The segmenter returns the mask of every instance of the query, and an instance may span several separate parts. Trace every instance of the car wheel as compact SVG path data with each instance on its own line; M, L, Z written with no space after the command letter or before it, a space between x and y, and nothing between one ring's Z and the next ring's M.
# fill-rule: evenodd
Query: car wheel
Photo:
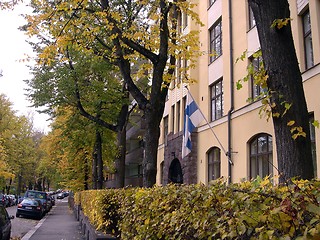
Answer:
M16 213L16 214L17 219L20 215L21 214Z

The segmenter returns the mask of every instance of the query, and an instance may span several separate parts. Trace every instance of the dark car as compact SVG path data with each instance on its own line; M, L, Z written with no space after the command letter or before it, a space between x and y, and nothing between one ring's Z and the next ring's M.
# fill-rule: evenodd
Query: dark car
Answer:
M15 218L13 217L15 216L9 216L7 211L5 207L4 206L0 204L0 239L3 240L9 240L11 235L11 219Z
M29 198L25 198L22 202L17 205L16 217L22 216L27 217L33 217L39 219L41 219L45 212L45 210L42 205L40 200L33 199Z
M33 199L40 200L45 210L45 212L49 212L51 207L51 206L48 202L48 200L47 193L42 191L32 190L27 190L24 196L24 198L31 198Z

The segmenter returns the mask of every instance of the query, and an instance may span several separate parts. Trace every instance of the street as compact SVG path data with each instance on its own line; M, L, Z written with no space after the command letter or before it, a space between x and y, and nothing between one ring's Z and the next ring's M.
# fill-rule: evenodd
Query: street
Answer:
M12 227L11 232L11 238L16 238L18 239L22 237L31 229L32 229L38 224L39 220L24 218L15 218L17 206L10 206L12 207L8 207L7 210L9 214L10 215L14 216L14 219L11 220Z
M79 229L79 224L76 220L72 212L68 206L68 202L67 197L63 199L56 199L56 205L52 208L50 212L45 215L39 222L39 220L24 218L15 218L11 221L12 225L11 236L12 239L31 240L66 240L83 239ZM6 208L9 214L15 216L16 212L16 206Z

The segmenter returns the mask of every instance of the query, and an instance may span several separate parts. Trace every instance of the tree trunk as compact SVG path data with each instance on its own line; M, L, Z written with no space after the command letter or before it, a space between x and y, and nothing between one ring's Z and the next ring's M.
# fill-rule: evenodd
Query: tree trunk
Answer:
M102 189L103 187L103 166L102 149L102 142L101 133L98 129L96 132L96 145L97 163L97 189Z
M6 187L7 191L6 193L7 195L11 193L10 192L12 182L12 178L10 178L9 183Z
M117 135L117 139L118 153L115 160L115 166L116 170L115 179L115 188L123 188L125 185L125 168L126 148L126 128L124 127L123 129L118 131Z
M22 187L22 177L21 172L18 176L18 180L17 191L16 195L17 193L17 196L20 196Z
M39 178L36 183L36 190L41 191L42 191L42 178Z
M89 164L87 156L87 154L85 154L84 172L84 190L88 190L89 188L88 179L89 181Z
M146 127L146 131L144 137L144 141L145 151L143 161L143 187L152 187L156 183L157 165L157 153L160 134L160 130L159 126L162 118L163 111L151 110L147 109L145 111ZM160 114L155 114L156 111Z
M42 191L46 191L45 182L46 182L46 178L44 177L43 176L42 183Z
M277 152L278 166L280 177L280 182L283 182L293 177L297 177L310 180L313 176L313 168L310 137L308 112L303 87L302 80L294 45L290 23L280 29L271 26L274 20L281 19L290 18L289 4L287 0L249 0L249 4L252 9L255 18L260 41L263 59L268 76L267 84L270 91L272 93L270 103L276 105L272 109L272 113L284 113L286 109L283 103L293 104L284 116L276 117L273 114L273 120ZM291 121L295 121L295 126L301 126L307 137L298 137L295 141L292 137L293 135L290 131L291 127L286 125Z
M93 150L92 169L92 189L97 189L97 158L96 143Z

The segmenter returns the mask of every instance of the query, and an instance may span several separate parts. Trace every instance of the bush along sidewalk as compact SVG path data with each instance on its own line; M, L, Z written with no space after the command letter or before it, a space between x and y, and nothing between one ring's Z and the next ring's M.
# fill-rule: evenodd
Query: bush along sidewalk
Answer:
M209 186L201 185L179 185L155 186L151 188L139 188L92 190L75 193L75 205L80 207L96 230L105 233L111 234L119 239L255 239L320 239L320 184L319 180L306 181L292 179L289 185L274 186L272 179L267 178L263 179L258 178L254 180L226 185L225 180L221 179L211 182Z

